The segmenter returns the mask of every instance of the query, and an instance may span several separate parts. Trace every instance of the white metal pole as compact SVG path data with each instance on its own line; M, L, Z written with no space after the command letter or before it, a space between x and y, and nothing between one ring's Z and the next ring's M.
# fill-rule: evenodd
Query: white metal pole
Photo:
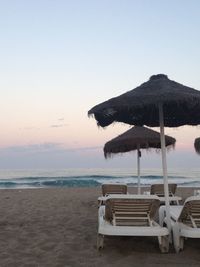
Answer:
M162 156L162 166L163 170L164 186L165 200L166 210L166 214L167 226L169 230L169 233L171 230L171 226L170 215L169 208L170 210L169 199L169 195L168 182L167 169L166 152L165 140L164 127L164 123L163 108L162 104L159 104L159 113L160 131L161 146Z
M138 194L141 194L140 181L140 146L138 143L137 148L137 168L138 182Z

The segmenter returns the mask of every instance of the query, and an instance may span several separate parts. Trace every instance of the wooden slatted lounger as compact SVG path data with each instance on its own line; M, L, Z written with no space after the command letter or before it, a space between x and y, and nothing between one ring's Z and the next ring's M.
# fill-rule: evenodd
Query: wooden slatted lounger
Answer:
M111 194L127 194L127 185L125 184L120 184L114 183L116 184L109 183L111 184L102 184L102 195L105 196Z
M164 184L152 184L150 190L150 194L154 194L161 197L164 196ZM177 185L178 184L168 184L169 192L169 196L174 196L176 191Z
M169 238L168 240L169 233L167 227L161 227L154 219L155 214L158 210L160 203L158 196L136 195L111 195L105 202L105 206L100 206L99 210L98 223L98 227L97 248L103 248L104 240L104 236L113 236L111 235L120 236L157 236L161 252L168 252L169 246Z
M173 236L173 241L174 247L177 253L184 248L184 239L187 238L200 238L200 196L193 196L186 199L184 205L182 206L170 206L170 212L172 228ZM160 223L162 226L165 221L165 206L164 206L160 208L159 213L159 217Z

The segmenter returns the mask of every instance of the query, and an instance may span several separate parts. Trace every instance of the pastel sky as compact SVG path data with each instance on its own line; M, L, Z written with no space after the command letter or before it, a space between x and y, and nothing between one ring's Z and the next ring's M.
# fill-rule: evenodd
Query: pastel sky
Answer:
M170 79L200 90L200 0L170 0L166 1L154 0L83 0L36 0L32 1L20 0L0 1L0 25L1 29L0 40L1 47L0 52L0 88L1 92L0 103L0 168L72 168L81 167L92 168L103 167L107 168L120 167L131 167L136 165L136 155L132 153L105 161L102 150L104 143L121 133L129 129L129 125L116 124L103 129L98 128L94 119L87 118L87 111L96 104L134 88L149 79L151 75L161 73L167 74ZM185 126L173 129L165 128L166 134L174 136L177 140L176 149L168 154L168 167L173 168L199 168L200 158L195 152L193 146L194 139L200 136L200 127L193 127ZM143 167L159 167L161 163L160 155L153 152L144 152Z

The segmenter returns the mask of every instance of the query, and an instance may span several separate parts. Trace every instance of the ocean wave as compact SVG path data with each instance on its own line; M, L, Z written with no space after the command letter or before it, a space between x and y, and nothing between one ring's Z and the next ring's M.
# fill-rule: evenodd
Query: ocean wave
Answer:
M100 185L103 183L125 183L132 186L137 185L138 181L137 176L123 175L125 176L101 175L87 175L79 176L57 176L52 177L44 176L33 176L21 177L13 179L0 179L0 188L34 188L57 187L95 187ZM168 179L169 183L176 183L182 186L200 186L200 180L192 178L181 176L169 176ZM147 175L145 176L141 176L140 180L141 186L148 186L154 183L163 183L163 177L159 175Z
M47 180L56 179L54 180L78 179L84 180L85 179L101 179L135 179L139 178L135 175L131 176L131 175L116 176L110 175L91 175L73 176L69 175L71 176L30 176L15 178L4 178L6 179L1 178L0 181L16 180L17 181L30 180L28 181L35 180ZM164 177L160 175L144 175L146 176L141 176L142 179L151 180L156 180L161 179ZM169 179L188 179L188 177L180 176L168 176Z

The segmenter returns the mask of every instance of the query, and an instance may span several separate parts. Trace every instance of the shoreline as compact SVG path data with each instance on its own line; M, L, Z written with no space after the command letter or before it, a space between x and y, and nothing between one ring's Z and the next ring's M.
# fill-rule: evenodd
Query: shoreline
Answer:
M105 237L105 246L103 250L97 251L96 247L98 202L97 199L101 194L101 187L78 188L73 188L56 188L22 189L2 189L0 196L0 251L0 266L3 267L34 267L38 266L43 267L91 267L114 266L118 267L125 266L129 267L132 266L199 266L200 256L199 251L200 247L199 240L188 239L185 244L184 251L178 254L176 254L172 246L168 254L161 254L158 247L158 243L155 238L137 237ZM184 199L193 192L191 188L181 188L177 187L177 195L182 196ZM136 192L137 188L131 188L130 193Z
M52 186L46 187L48 186L40 187L13 187L1 188L0 186L0 191L7 190L40 190L45 189L43 190L60 189L68 189L85 188L93 188L95 191L96 189L101 191L101 184L97 186L76 186ZM197 186L191 185L181 185L177 184L177 188L176 192L178 192L182 194L182 191L186 192L184 191L190 190L192 191L200 189L200 185L195 185ZM127 186L130 192L136 194L137 192L136 187L137 189L137 185L131 185L127 184ZM141 192L147 191L150 190L150 186L152 185L141 185Z

